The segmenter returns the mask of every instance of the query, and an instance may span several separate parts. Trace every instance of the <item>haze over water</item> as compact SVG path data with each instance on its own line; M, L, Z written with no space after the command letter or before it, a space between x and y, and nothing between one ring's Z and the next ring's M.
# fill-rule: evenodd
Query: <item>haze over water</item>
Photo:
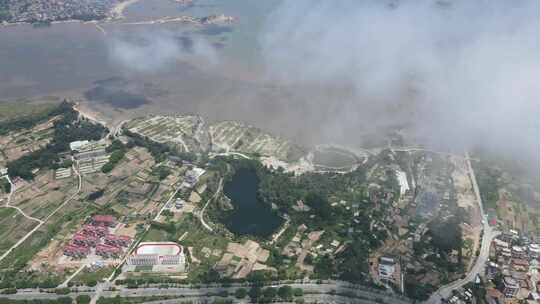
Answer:
M303 131L296 127L296 118L306 110L302 102L291 102L295 97L269 83L253 82L261 77L263 67L257 37L266 17L279 2L275 0L267 1L232 0L228 1L208 0L197 1L194 7L184 8L169 0L142 0L127 9L124 13L126 19L116 23L99 23L108 34L103 34L94 24L62 23L43 28L34 28L30 25L0 27L0 100L45 96L70 97L81 100L90 89L92 93L106 93L112 91L111 98L136 96L136 106L131 107L123 100L117 103L113 102L91 101L91 104L103 106L99 111L115 116L119 107L129 110L129 116L144 115L150 113L198 113L212 120L240 120L294 139L306 139ZM203 56L194 56L188 52L184 52L172 62L168 62L158 69L141 73L122 66L111 54L111 46L119 40L134 41L162 36L187 49L194 43L202 42L205 47ZM201 17L212 14L223 14L238 18L231 26L193 26L175 22L163 24L145 25L124 25L119 23L155 20L155 18L187 15ZM143 59L153 59L161 48L147 50L136 56L137 60L127 60L126 65L130 68ZM106 83L112 78L122 81L113 81L118 87L96 88L95 81ZM319 123L321 117L309 116L313 121ZM150 100L145 106L140 100ZM127 50L134 49L129 44Z
M199 36L211 43L216 43L219 65L213 72L223 75L223 71L217 70L222 66L240 63L247 67L252 66L255 60L256 29L264 13L272 1L267 2L263 5L250 1L197 1L198 5L190 8L183 8L171 0L143 0L127 8L125 13L126 17L121 23L158 19L167 16L176 16L187 15L199 17L222 13L239 18L232 26L223 28L211 27L196 27L179 23L174 23L147 25L125 25L114 23L99 24L108 32L106 36L96 28L94 24L70 23L54 24L50 27L34 28L30 25L19 25L0 28L0 99L17 98L55 94L67 91L80 91L90 88L93 82L117 76L134 77L138 76L122 70L112 62L108 52L108 44L112 36L136 34L143 32L166 31L187 39ZM173 68L141 76L151 81L165 76L170 80L184 81L186 77L194 77L183 72L186 62L179 61ZM204 66L204 62L200 61L192 64Z

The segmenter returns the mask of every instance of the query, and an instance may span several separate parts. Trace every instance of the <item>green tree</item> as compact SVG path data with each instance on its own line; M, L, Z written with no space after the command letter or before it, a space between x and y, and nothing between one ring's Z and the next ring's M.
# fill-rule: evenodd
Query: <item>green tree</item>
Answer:
M268 299L272 299L276 297L277 293L276 289L272 287L267 287L269 288L265 288L263 292L263 296Z
M112 171L114 167L114 165L110 162L106 163L102 168L102 172L104 173L108 173Z
M152 175L156 176L161 180L165 179L165 178L171 174L171 170L168 167L164 166L158 166L152 170Z
M247 290L244 288L240 288L235 291L235 297L238 299L242 299L246 297L247 295Z
M79 304L86 304L90 303L91 299L92 298L88 295L80 295L76 297L76 303Z
M291 286L287 285L283 286L278 289L278 296L284 300L292 298L293 294L293 290Z
M63 295L69 294L71 292L70 288L57 288L55 291L56 294Z
M261 287L257 286L252 286L254 287L251 287L248 293L249 297L254 301L255 301L261 297L262 293Z
M9 288L2 290L1 294L5 294L7 295L11 294L15 294L17 293L17 289L15 288Z
M315 215L319 216L323 221L328 221L331 217L332 209L328 201L318 193L310 193L306 196L305 200L308 205L312 208Z

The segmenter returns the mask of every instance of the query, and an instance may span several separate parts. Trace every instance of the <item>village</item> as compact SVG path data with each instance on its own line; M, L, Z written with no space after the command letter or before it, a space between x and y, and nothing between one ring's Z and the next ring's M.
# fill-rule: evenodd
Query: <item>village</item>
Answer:
M33 181L2 174L11 184L7 203L30 217L18 223L23 237L42 237L34 231L52 218L63 222L51 237L29 250L18 266L54 278L59 286L75 286L111 282L140 286L156 280L177 280L181 282L205 282L235 280L251 280L260 276L277 279L343 279L372 284L394 295L409 295L429 285L439 286L460 276L473 262L480 235L478 212L464 159L420 151L395 151L387 149L351 157L340 149L327 149L332 153L312 159L321 164L305 166L299 171L287 171L307 160L308 151L289 142L235 122L226 122L209 125L198 116L150 116L129 121L100 139L79 139L68 144L69 151L60 154L53 170L45 168L32 170ZM288 186L265 188L264 193L271 197L276 193L294 191L292 179L310 192L324 184L326 196L302 195L263 203L272 207L256 216L276 215L279 223L266 235L237 233L226 218L237 211L228 184L240 168L250 168L263 180L271 178ZM465 238L465 247L442 248L437 236L438 226L428 223L433 219L456 228L456 238ZM16 235L6 241L0 266L13 260L18 245ZM42 140L53 143L57 126L52 123L59 118L55 116L35 127L49 131ZM11 140L6 140L8 151L40 151L40 147L26 141L10 146ZM454 218L461 209L473 214L469 218ZM49 203L36 210L33 204L46 197ZM453 264L443 265L436 262L436 256L443 256ZM10 284L27 279L20 271ZM33 280L38 284L45 278L37 275ZM343 170L340 163L348 164L349 169Z
M7 1L7 18L3 21L13 23L26 22L24 23L47 22L69 20L77 19L85 21L104 19L109 16L110 10L120 1L114 0L106 0L102 1L84 0L49 1L45 0L18 0L16 1Z

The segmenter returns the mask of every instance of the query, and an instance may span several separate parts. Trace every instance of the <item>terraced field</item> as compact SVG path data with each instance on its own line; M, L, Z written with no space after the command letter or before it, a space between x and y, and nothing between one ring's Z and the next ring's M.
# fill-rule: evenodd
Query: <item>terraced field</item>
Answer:
M185 152L235 152L275 157L287 161L296 161L305 154L304 149L278 137L268 134L257 128L245 125L239 122L229 121L220 122L213 125L207 125L201 116L188 115L184 116L153 116L136 119L127 123L125 128L132 132L151 139L156 142L171 144Z
M291 144L290 142L263 132L259 129L250 126L246 126L238 122L230 121L226 121L210 126L210 132L213 145L217 148L222 150L246 153L254 153L267 156L273 156L279 159L286 160L296 160L304 154L301 148Z
M155 116L137 119L129 122L126 126L129 131L149 138L156 142L163 143L173 144L185 152L200 151L207 150L209 145L209 139L205 127L205 121L199 116L188 115L184 116Z

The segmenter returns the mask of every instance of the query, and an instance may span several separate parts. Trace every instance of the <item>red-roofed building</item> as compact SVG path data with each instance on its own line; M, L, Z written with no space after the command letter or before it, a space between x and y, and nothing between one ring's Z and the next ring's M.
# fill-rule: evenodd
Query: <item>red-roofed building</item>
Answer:
M90 248L82 246L77 246L76 244L70 243L64 249L64 255L76 258L83 258L87 256L90 252Z
M114 216L110 215L94 215L91 220L91 223L94 225L104 226L113 227L116 225L116 219Z
M488 222L490 226L496 226L497 224L497 217L493 217L491 218L490 218Z
M104 242L109 245L119 247L127 247L131 242L131 237L123 235L116 235L110 234L105 237Z
M86 224L88 225L84 225L81 231L81 233L88 236L103 237L107 235L108 233L109 232L107 227L103 226L97 226Z
M94 236L90 235L85 235L81 233L76 233L73 237L72 242L77 245L81 246L90 247L94 247L97 243L98 242L98 238Z
M529 262L527 260L523 259L521 259L513 258L511 261L512 268L516 271L527 271L529 266Z
M96 254L105 257L115 257L119 256L122 252L122 249L118 247L105 244L98 244L96 247Z

